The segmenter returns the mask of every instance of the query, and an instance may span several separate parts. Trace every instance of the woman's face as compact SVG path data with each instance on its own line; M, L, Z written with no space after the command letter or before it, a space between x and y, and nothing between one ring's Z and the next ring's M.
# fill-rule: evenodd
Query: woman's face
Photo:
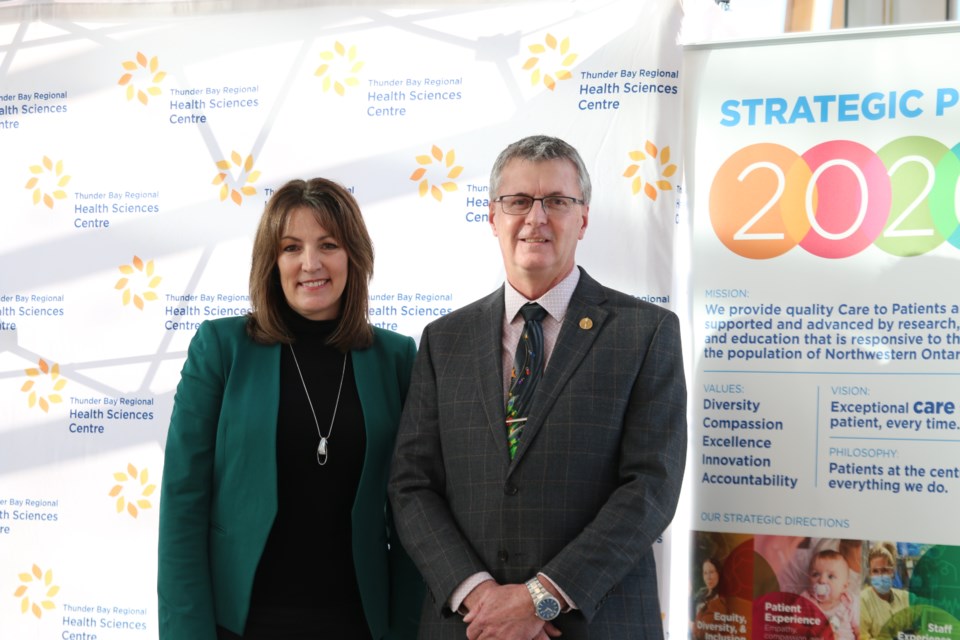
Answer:
M348 258L345 250L318 222L312 210L307 207L299 207L289 214L279 243L277 265L279 272L281 287L288 305L303 317L313 320L329 320L339 316L341 300L348 276Z
M702 575L704 583L708 590L714 590L718 585L720 576L718 569L714 566L712 562L708 560L703 563L702 570Z
M894 569L885 557L880 556L870 559L869 566L871 586L880 596L887 597L892 586L892 581Z

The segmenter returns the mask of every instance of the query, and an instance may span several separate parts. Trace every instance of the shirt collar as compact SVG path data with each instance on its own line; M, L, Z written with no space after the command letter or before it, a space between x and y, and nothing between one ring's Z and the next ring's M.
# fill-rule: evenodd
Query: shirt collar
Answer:
M506 282L504 289L504 300L505 316L508 323L512 322L523 305L529 302L536 302L542 306L552 318L559 322L563 319L574 291L579 281L580 271L575 264L570 273L562 280L537 300L529 300Z

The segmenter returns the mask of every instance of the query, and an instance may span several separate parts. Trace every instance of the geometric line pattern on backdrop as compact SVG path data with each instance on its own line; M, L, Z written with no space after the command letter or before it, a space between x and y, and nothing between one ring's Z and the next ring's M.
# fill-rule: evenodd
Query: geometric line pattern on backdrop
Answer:
M671 154L669 146L665 147L659 152L654 142L647 140L644 148L646 152L636 150L628 152L629 158L635 163L628 165L622 176L631 180L631 194L636 195L642 191L651 201L657 201L659 191L671 191L674 187L669 180L663 179L672 177L678 170L677 164L670 163ZM641 170L643 166L649 166L653 164L653 168L646 173L653 173L656 177L652 180L644 181Z
M444 192L452 192L458 189L455 179L462 173L463 167L456 164L454 149L445 152L437 146L433 145L430 153L416 156L416 162L421 166L412 173L409 179L418 183L419 196L424 197L429 193L438 203L442 201ZM440 177L431 184L429 173Z
M14 592L13 596L20 599L21 614L26 614L29 610L39 620L42 616L43 610L50 610L55 608L55 603L51 600L59 591L59 586L52 584L53 580L52 570L43 571L38 565L34 564L29 572L20 573L18 577L20 584Z
M537 86L541 81L552 92L556 86L556 81L569 80L573 77L569 69L577 59L578 54L569 52L570 44L569 37L559 41L548 32L543 43L536 43L528 46L529 52L534 55L527 60L521 68L526 71L532 69L530 80L531 86ZM549 66L549 70L541 71L541 67Z
M347 48L337 40L334 44L333 51L324 51L320 53L320 57L324 62L315 70L314 75L322 78L322 90L326 92L332 88L339 96L345 96L345 86L355 87L361 83L356 75L364 65L364 61L357 60L357 52L355 44Z
M156 485L148 483L149 474L146 468L142 469L138 472L137 468L132 464L128 464L126 471L116 472L112 476L117 483L111 489L108 496L116 498L116 512L121 513L125 511L133 518L137 518L141 509L152 509L152 503L148 498L156 489ZM135 497L127 497L131 493L135 494Z
M53 209L55 199L61 200L66 199L67 193L61 188L66 186L72 177L63 173L63 161L59 160L55 163L45 155L39 165L30 165L29 170L34 176L27 181L25 189L32 189L32 203L37 206L41 201L49 208Z
M142 391L148 390L164 363L172 361L182 362L187 351L173 348L176 332L165 332L157 347L138 349L138 353L105 360L98 359L73 363L69 366L71 383L75 382L104 395L117 396L130 391L130 384ZM291 90L312 49L305 38L287 69L279 72L280 86L275 103L258 130L251 152L256 156L271 135L271 131L280 111L290 102ZM142 32L142 25L137 23L125 24L106 24L102 27L90 26L89 22L63 21L73 29L61 39L74 45L101 47L111 38L122 36L133 38ZM135 381L127 381L122 389L84 373L86 369L98 370L106 366L136 365L146 364L147 368L142 377ZM202 253L186 285L182 289L185 294L195 292L205 274L216 243L209 241L195 242L191 240L185 243L201 249ZM19 56L26 55L38 46L37 42L27 43L19 32L5 48L5 56L0 58L0 76L6 76ZM0 353L10 354L36 362L41 356L17 344L17 332L0 332ZM45 448L34 448L28 454L6 459L10 469L27 469L31 466L51 462ZM206 148L211 162L223 156L217 141L209 126L205 124L196 129ZM0 437L0 452L11 442L19 443L15 430L6 430ZM8 253L6 262L12 264L29 250L29 246ZM51 242L50 247L71 247L74 241L65 237ZM151 431L144 430L142 440L162 445L162 438L158 440ZM22 369L0 371L0 377L20 377ZM170 74L186 76L187 70L177 65L167 70ZM54 201L52 196L44 201L48 207L53 208ZM121 444L104 443L105 450ZM82 457L83 451L78 448L71 453ZM94 273L88 266L82 265L89 275ZM410 17L407 21L415 24L417 17ZM278 37L285 42L289 39L284 35ZM47 160L44 164L55 165L52 161Z
M118 85L127 87L125 93L127 101L132 101L134 97L144 106L148 105L149 96L161 96L161 89L158 85L165 79L166 72L159 70L159 62L156 56L149 59L142 52L137 52L134 60L128 60L121 63L125 72L118 81ZM136 88L137 80L141 86L150 85L145 90Z

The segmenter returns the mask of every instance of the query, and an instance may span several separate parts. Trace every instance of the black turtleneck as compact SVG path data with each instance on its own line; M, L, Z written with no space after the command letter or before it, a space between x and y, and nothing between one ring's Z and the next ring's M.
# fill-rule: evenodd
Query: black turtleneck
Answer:
M338 321L311 321L287 309L283 318L296 339L292 345L281 345L280 386L276 447L277 459L278 512L255 577L248 630L264 617L298 618L324 635L334 628L333 619L365 625L355 574L351 541L351 512L362 469L366 443L363 416L355 381L351 357L326 344ZM328 437L328 455L324 466L317 463L317 423L321 434ZM309 393L316 416L311 411L300 373ZM336 405L337 409L331 433L331 418ZM342 376L343 384L336 404Z

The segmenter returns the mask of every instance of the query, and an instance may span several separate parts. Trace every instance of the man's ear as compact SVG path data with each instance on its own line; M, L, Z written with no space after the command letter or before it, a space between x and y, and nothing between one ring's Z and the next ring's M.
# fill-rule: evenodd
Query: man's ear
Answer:
M578 239L583 239L588 223L589 205L584 205L583 212L581 216L581 225L580 230L578 235Z

